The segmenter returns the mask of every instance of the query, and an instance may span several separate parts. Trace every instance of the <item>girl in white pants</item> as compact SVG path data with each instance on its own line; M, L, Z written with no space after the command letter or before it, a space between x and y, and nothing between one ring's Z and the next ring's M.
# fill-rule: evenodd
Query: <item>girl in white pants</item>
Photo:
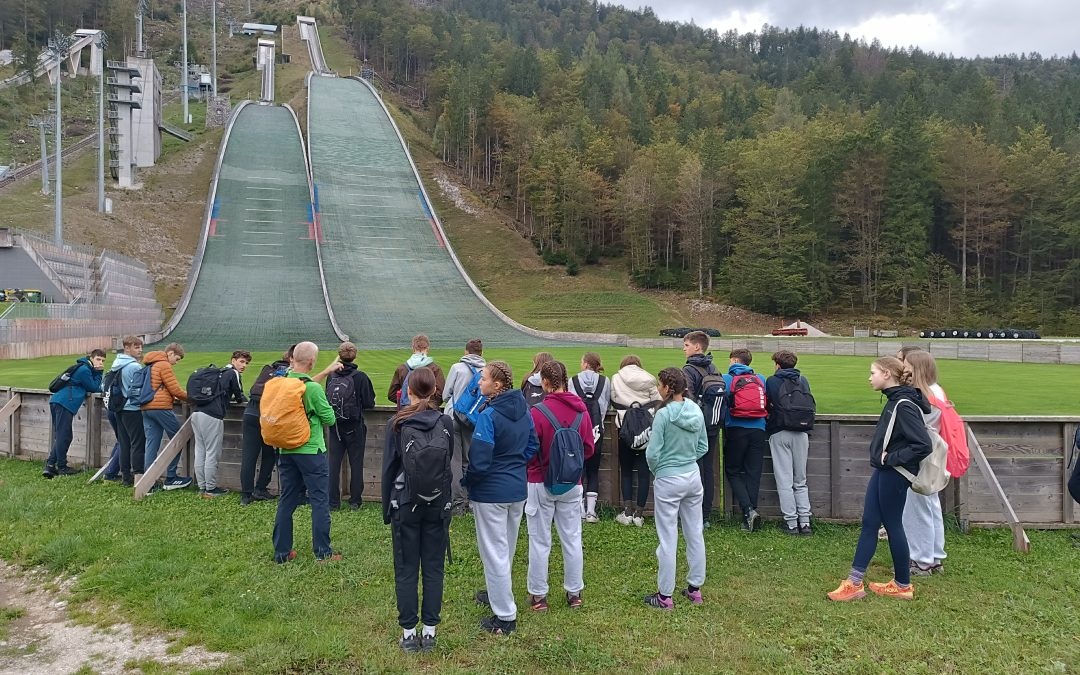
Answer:
M944 571L943 562L946 556L944 548L945 541L943 517L939 495L923 495L909 489L903 515L903 524L910 550L910 569L912 575L925 576ZM934 358L930 353L920 350L907 352L904 359L906 366L912 373L912 385L919 389L932 404L931 414L925 416L936 431L940 432L940 411L934 404L935 400L943 402L948 400L944 391L937 382L938 374Z
M670 610L674 605L673 597L675 585L679 526L681 525L685 541L688 566L687 585L681 594L697 606L703 603L700 587L705 581L706 563L701 506L704 494L697 460L708 452L708 443L702 411L697 404L682 397L687 385L684 373L678 368L666 368L657 375L661 404L654 418L652 432L646 452L646 458L653 477L654 517L659 543L656 553L658 561L658 591L644 598L645 603L653 607Z

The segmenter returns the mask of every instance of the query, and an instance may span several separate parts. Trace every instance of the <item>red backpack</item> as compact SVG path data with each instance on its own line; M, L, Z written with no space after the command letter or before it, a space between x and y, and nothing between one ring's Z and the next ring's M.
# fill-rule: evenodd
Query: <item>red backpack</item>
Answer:
M940 411L940 435L948 446L948 455L946 467L950 475L954 478L959 478L968 470L970 462L970 453L968 448L966 431L964 422L951 402L947 400L943 401L931 396L928 401Z
M746 419L755 419L767 417L765 388L759 376L752 372L732 376L731 393L730 413L733 418Z

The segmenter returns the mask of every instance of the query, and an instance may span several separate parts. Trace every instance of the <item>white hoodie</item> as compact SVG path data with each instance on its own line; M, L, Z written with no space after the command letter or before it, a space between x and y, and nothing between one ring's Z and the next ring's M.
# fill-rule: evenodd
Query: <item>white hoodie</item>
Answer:
M611 401L627 407L633 403L641 404L661 400L657 387L657 381L655 377L637 365L626 365L611 377ZM616 409L616 424L621 427L622 419L626 412Z

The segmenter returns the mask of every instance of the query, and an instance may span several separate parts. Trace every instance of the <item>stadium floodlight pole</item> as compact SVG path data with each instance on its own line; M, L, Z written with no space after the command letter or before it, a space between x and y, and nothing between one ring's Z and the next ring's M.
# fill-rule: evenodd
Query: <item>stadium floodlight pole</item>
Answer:
M105 104L105 60L104 56L108 41L108 37L104 31L100 31L98 38L99 98L98 113L98 182L97 186L98 202L98 212L105 213L105 144L106 140L104 116Z
M47 49L51 57L56 58L56 70L55 109L56 113L54 130L55 140L55 170L54 209L55 213L54 228L54 243L58 246L63 246L62 193L62 125L61 102L61 68L63 60L67 57L70 48L73 42L73 37L56 29L53 38L49 41Z
M211 0L212 17L212 53L211 76L212 96L217 97L217 51L216 28L216 14L217 0Z
M188 93L189 77L187 31L187 0L182 0L182 75L181 79L183 116L183 125L188 125L189 111Z

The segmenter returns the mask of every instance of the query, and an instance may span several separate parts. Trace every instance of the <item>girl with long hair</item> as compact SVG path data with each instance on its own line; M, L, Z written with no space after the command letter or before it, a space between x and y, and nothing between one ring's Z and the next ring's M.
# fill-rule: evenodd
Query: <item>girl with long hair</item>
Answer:
M927 576L944 571L943 562L946 556L944 522L939 495L923 495L912 490L908 493L903 513L903 524L910 551L910 573L915 576ZM938 382L938 371L934 357L928 351L910 351L906 356L905 363L912 376L912 384L931 405L931 412L925 416L925 422L940 434L941 428L941 406L946 405L947 396Z
M594 352L587 352L581 358L581 371L570 380L568 390L581 398L589 409L595 442L595 451L585 466L585 499L583 505L583 517L587 523L598 523L599 519L596 510L599 487L599 472L603 444L604 422L609 407L611 391L606 377L601 374L604 370L599 355Z

